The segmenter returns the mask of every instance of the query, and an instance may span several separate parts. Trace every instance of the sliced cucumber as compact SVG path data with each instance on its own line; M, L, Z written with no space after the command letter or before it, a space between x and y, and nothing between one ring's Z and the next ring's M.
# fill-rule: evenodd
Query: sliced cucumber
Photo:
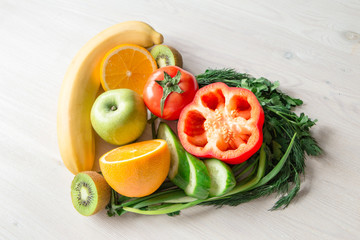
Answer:
M193 197L200 199L205 199L208 197L211 184L211 182L209 174L204 162L198 159L192 155L186 152L186 154L190 168L190 180L188 185L184 190L187 195Z
M228 165L221 161L217 159L206 159L208 160L204 160L204 162L206 166L210 176L211 182L211 186L209 192L209 197L211 197L220 196L225 194L234 188L236 184L236 181L233 173L231 169Z
M161 122L158 129L157 137L166 141L167 142L171 157L170 168L168 176L171 181L180 188L184 189L188 186L190 177L190 167L187 159L185 150L182 146L177 136L167 124L163 122Z

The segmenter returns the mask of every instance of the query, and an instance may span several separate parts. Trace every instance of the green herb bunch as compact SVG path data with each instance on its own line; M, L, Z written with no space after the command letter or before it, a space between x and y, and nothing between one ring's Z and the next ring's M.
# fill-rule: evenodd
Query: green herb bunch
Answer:
M300 176L305 170L305 155L316 156L321 154L322 150L310 133L310 129L316 122L303 113L299 115L293 112L293 108L304 103L299 99L293 98L278 90L279 82L271 82L264 78L255 78L245 73L239 73L232 69L209 69L196 77L200 88L216 82L222 82L231 87L240 87L249 89L256 95L265 113L265 122L263 128L264 141L260 150L244 163L232 166L232 170L237 181L235 188L225 195L202 200L187 197L183 191L169 181L164 182L158 191L148 196L140 198L129 198L119 195L113 190L111 200L107 208L109 216L121 215L127 212L132 212L150 215L167 214L171 216L178 215L181 210L196 205L211 205L220 207L224 205L235 206L276 192L280 197L271 210L287 207L300 189Z
M304 173L305 167L305 153L312 156L316 156L320 155L322 151L315 139L311 136L310 129L316 122L303 113L299 116L292 111L294 107L302 105L303 101L289 96L278 90L279 82L271 82L265 78L255 78L245 73L239 73L232 69L212 70L210 69L196 77L200 87L216 82L223 82L231 87L242 87L250 90L255 94L263 108L265 115L265 121L263 129L264 141L268 155L267 171L270 171L276 164L282 155L285 148L286 150L293 135L296 134L293 147L288 159L277 176L268 183L255 189L237 194L230 198L211 201L202 204L215 205L229 205L234 206L273 193L277 193L282 195L272 208L272 210L287 206L300 189L300 174Z

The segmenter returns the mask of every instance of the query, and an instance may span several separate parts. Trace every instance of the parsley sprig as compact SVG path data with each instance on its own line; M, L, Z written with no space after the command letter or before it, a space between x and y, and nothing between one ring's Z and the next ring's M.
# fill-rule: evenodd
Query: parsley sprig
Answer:
M244 163L232 166L232 170L237 180L237 185L233 190L223 196L200 200L187 197L183 191L169 181L164 182L158 191L148 196L140 198L129 198L120 196L113 190L111 200L107 208L109 216L120 215L129 212L151 215L166 214L173 216L178 215L181 210L195 205L234 206L275 193L281 196L270 210L274 210L287 207L300 189L300 175L305 173L305 156L319 156L323 152L309 130L316 122L303 113L299 115L293 112L294 108L303 104L302 100L293 98L279 90L279 82L271 82L264 78L255 78L245 73L239 73L232 69L209 69L196 77L200 87L217 82L223 82L231 87L240 87L249 89L256 95L265 112L265 122L263 128L264 142L260 150Z

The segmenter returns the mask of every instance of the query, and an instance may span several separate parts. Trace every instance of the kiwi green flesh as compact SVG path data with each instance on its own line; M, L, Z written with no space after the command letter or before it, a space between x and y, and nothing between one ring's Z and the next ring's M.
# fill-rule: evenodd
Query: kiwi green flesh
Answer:
M175 49L169 46L165 45L156 45L156 46L152 48L151 53L157 63L157 64L159 68L167 66L177 66L182 67L182 57L180 53Z
M85 216L89 216L94 214L105 207L105 205L109 202L110 194L110 188L107 184L104 178L99 174L95 172L87 171L89 172L82 172L76 175L72 183L71 188L71 192L72 202L76 210L81 214Z
M157 59L155 59L159 68L167 66L171 66L175 65L175 62L173 58L169 57L169 55L164 54L160 54L155 58Z

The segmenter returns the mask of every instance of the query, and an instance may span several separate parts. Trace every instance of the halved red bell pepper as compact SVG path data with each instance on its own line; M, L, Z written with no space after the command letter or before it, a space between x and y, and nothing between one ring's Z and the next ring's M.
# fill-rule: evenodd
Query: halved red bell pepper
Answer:
M242 88L229 87L225 84L220 82L208 85L200 89L196 94L193 101L185 107L181 113L178 123L178 133L181 143L188 152L200 158L207 158L211 157L219 159L230 164L237 164L245 161L258 151L261 146L263 139L262 128L264 121L264 113L262 108L255 95L249 90Z

